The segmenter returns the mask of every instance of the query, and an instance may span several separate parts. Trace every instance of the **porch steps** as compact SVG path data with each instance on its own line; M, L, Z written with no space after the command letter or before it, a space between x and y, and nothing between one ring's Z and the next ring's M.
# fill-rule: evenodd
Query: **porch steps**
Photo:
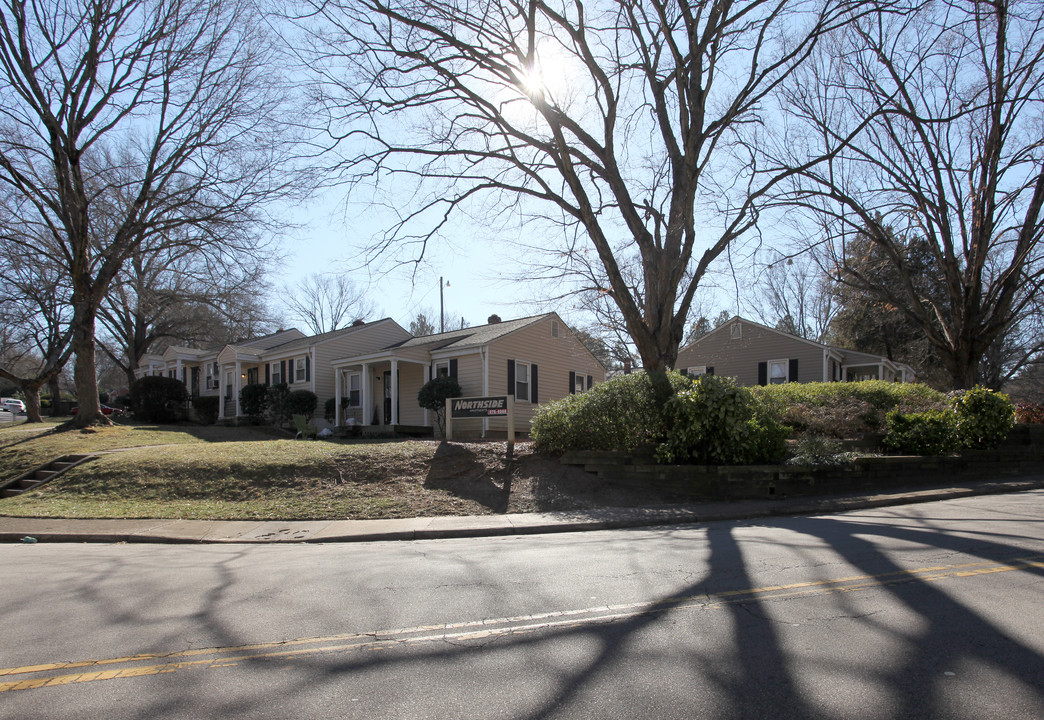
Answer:
M63 456L35 468L9 481L0 482L0 497L5 498L17 496L29 490L35 489L70 469L97 456L92 454L77 454Z

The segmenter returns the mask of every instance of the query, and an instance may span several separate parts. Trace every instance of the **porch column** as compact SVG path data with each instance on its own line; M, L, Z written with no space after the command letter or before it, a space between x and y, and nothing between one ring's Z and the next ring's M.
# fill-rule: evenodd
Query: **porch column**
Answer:
M218 366L218 374L216 380L218 386L219 408L218 418L225 418L225 394L224 389L222 386L222 382L224 371L224 367Z
M431 380L431 366L429 362L424 365L424 383L427 384L427 382ZM425 408L423 418L424 416L424 425L430 427L431 425L429 414L429 410Z
M878 378L879 380L883 380L883 372L884 368L883 363L879 363L878 366Z
M187 379L183 377L182 372L182 365L180 357L176 360L176 378L181 381L187 386Z
M371 425L372 412L369 409L371 402L372 389L371 391L372 379L369 364L363 363L362 365L361 392L362 398L361 402L362 406L362 425Z
M399 425L398 412L398 361L394 357L391 361L391 374L390 378L391 386L391 426Z
M240 392L242 385L241 374L242 376L242 363L238 359L236 362L234 379L235 387L233 399L235 403L237 417L242 414L239 399Z
M335 368L335 411L334 426L336 427L341 425L341 410L340 401L342 393L342 380L343 370L340 368Z

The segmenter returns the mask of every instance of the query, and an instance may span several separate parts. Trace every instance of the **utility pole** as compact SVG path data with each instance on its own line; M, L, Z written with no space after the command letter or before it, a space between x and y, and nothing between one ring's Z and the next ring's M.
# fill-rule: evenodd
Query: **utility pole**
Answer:
M449 282L443 282L443 277L440 275L440 333L445 333L445 319L444 306L443 287L449 287Z

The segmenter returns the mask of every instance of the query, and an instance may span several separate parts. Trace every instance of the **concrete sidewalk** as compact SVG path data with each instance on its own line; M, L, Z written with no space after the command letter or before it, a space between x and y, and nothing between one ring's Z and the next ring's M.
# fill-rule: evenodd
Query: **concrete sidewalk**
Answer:
M285 543L353 542L473 537L586 531L792 515L821 514L868 508L917 503L978 495L1008 493L1044 488L1044 475L1001 481L978 481L869 494L857 493L827 496L630 508L611 508L522 514L367 520L279 521L131 520L90 520L0 517L0 542L23 542L32 537L36 542Z

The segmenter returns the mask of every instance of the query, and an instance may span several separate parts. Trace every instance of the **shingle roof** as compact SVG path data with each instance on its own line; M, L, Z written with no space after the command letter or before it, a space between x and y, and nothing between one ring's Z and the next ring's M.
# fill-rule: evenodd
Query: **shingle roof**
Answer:
M275 352L280 353L286 351L290 351L301 348L306 348L314 344L359 331L379 323L387 322L391 318L383 318L383 319L359 325L354 325L343 328L318 335L296 338L280 344L270 346L264 349L267 352Z
M554 315L554 312L545 314L441 333L413 338L389 347L394 349L405 348L423 348L429 351L447 349L463 349L485 345L515 331Z

